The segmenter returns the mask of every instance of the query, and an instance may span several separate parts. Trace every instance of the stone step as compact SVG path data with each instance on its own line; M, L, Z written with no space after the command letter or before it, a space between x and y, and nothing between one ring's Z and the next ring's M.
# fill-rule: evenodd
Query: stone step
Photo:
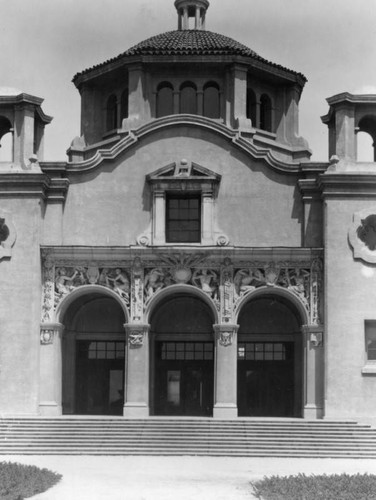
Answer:
M74 418L60 417L58 418L8 418L0 420L0 454L5 454L126 455L192 455L225 456L263 456L357 458L376 458L376 430L368 426L349 421L312 421L260 419L231 421L193 418L189 419L152 419L135 420L119 418Z

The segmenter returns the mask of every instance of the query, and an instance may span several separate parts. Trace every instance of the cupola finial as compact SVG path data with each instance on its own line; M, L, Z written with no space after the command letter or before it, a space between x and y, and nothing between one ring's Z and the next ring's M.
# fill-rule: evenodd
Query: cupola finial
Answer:
M205 22L206 12L210 4L208 0L175 0L174 4L177 10L178 14L178 30L187 30L192 29L201 30L205 30ZM194 18L194 27L190 25L189 19Z

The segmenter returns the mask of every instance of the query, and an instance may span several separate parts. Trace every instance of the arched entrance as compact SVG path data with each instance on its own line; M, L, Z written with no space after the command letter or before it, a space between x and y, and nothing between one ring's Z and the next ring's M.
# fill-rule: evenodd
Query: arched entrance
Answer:
M124 328L125 318L124 312L118 301L114 298L97 291L80 295L69 304L64 314L63 357L63 414L119 415L123 414L124 394L125 345L125 332Z
M172 415L211 416L213 412L214 368L213 314L208 305L198 297L182 293L177 293L160 302L151 316L151 403L152 413L156 415Z
M289 417L302 417L303 367L303 346L301 330L301 317L296 307L285 297L272 294L265 294L251 300L243 305L238 318L239 327L238 336L238 364L237 375L238 387L237 391L239 416Z

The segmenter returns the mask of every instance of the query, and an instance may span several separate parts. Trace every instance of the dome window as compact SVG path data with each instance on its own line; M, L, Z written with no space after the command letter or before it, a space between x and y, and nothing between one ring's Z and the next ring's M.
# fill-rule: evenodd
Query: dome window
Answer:
M157 93L157 118L165 116L172 115L174 111L173 110L173 86L168 82L163 82L158 86Z
M191 82L186 82L181 85L180 90L180 113L197 114L197 89L195 85Z
M211 118L216 119L220 118L220 96L219 87L217 83L213 82L208 82L204 87L204 116Z
M108 98L107 103L107 120L106 125L107 131L109 131L117 128L118 124L117 102L117 97L113 94Z
M129 106L128 102L129 92L127 87L123 92L121 96L121 120L128 118L129 112Z
M267 94L263 94L260 99L260 123L259 128L266 131L271 132L272 132L272 103L270 98Z

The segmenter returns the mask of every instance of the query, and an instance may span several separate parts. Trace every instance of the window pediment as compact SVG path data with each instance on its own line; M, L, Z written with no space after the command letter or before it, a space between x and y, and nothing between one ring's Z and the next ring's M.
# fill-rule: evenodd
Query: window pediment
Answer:
M193 191L205 191L209 190L214 192L221 180L221 176L218 174L193 162L189 162L183 159L179 162L175 162L159 169L146 177L148 183L150 184L153 191L178 191L182 190Z

